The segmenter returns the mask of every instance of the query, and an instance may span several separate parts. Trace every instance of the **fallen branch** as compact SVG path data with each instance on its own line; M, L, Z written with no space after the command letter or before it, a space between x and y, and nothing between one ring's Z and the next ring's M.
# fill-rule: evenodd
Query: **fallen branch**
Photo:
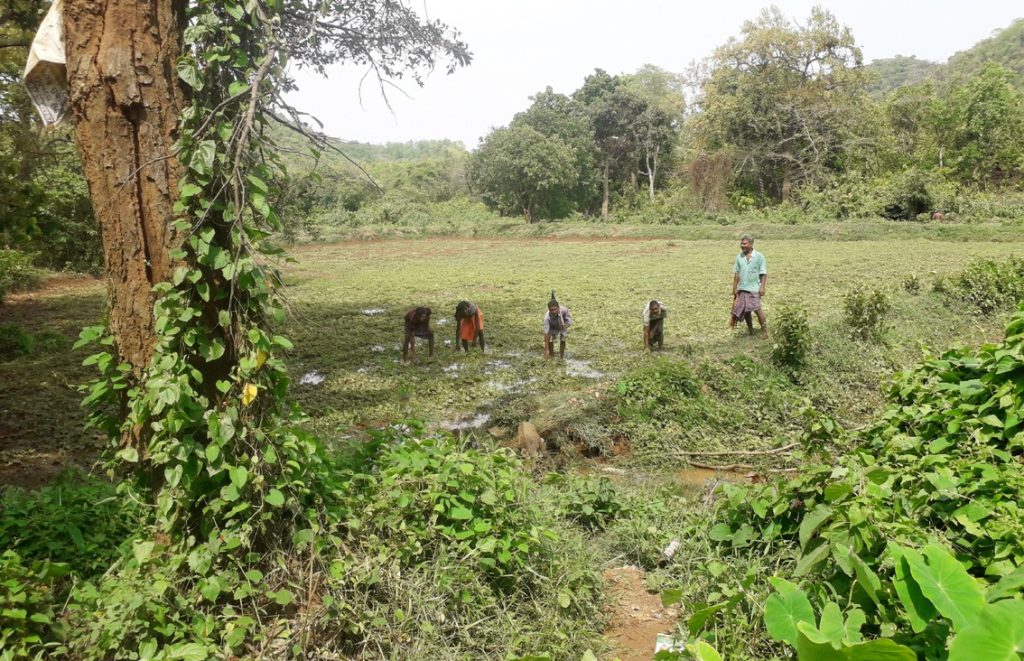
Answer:
M700 463L690 461L690 465L697 468L718 471L742 471L740 470L750 471L754 471L754 466L749 464L734 463L720 466Z
M799 442L795 442L788 445L767 450L733 451L700 451L678 452L672 453L676 456L752 456L780 454L799 446Z

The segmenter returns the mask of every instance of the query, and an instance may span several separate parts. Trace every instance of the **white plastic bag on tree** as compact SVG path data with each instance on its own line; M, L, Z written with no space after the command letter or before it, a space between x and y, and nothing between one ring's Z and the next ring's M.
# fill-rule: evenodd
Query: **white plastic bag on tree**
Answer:
M63 0L54 0L50 7L33 40L24 72L24 81L28 94L46 126L52 126L61 122L68 110L68 97L65 46L63 28Z

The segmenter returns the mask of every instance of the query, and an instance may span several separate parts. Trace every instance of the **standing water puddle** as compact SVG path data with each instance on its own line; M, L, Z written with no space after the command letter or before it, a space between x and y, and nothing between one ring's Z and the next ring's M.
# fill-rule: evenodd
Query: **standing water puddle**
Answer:
M565 361L567 375L577 377L593 379L601 378L606 374L593 368L589 360L574 359L570 358Z
M494 371L508 369L512 367L511 363L508 361L500 359L487 360L485 372L490 373Z
M486 382L486 386L500 393L507 393L519 391L524 387L537 381L537 377L531 377L526 379L517 379L509 383L504 383L493 379Z
M317 371L313 370L303 375L298 383L301 385L319 385L325 380L325 376Z
M465 431L477 429L485 425L490 421L491 415L486 413L479 413L471 418L462 418L451 421L445 421L440 423L441 428L451 431Z

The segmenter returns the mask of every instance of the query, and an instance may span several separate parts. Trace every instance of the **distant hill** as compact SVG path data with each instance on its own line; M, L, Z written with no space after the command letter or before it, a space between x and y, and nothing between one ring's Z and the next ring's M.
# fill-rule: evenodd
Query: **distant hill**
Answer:
M952 84L968 79L980 70L986 61L995 61L1015 73L1015 83L1024 90L1024 18L1016 20L1007 27L997 31L990 37L979 42L969 49L955 53L944 63L937 63L911 56L901 56L875 60L864 67L876 77L870 88L872 94L882 96L897 88L930 79L943 83Z
M468 153L461 142L444 139L412 141L402 143L392 142L383 145L348 141L330 137L331 148L323 150L320 159L320 168L340 174L346 173L361 180L364 176L348 159L364 168L375 169L392 164L419 162L462 160ZM314 161L309 155L310 143L305 137L286 127L275 122L271 126L271 135L280 149L279 155L291 173L306 172L312 168ZM315 128L305 127L312 132Z
M443 139L441 140L423 140L400 143L396 142L390 142L383 145L335 140L334 144L350 157L359 162L369 162L407 160L430 158L440 158L467 151L462 143L457 141Z
M894 57L875 60L865 67L869 71L874 74L874 82L869 86L869 90L873 95L882 96L900 87L917 83L929 78L936 78L944 68L942 64L909 56L898 55Z
M951 56L945 66L945 77L950 83L965 79L978 72L987 61L994 61L1015 73L1015 81L1018 87L1024 88L1024 18L1016 20L1009 26L1001 30L989 38L981 41L970 49L958 52Z

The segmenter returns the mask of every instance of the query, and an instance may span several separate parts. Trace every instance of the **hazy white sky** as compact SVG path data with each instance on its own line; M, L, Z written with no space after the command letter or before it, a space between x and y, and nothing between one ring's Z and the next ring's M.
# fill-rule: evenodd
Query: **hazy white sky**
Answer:
M447 77L442 69L433 73L421 89L411 82L401 84L410 99L395 91L389 95L393 113L383 104L376 86L369 81L363 86L361 107L357 90L363 69L337 66L327 80L308 72L297 72L300 90L291 96L292 103L321 119L328 134L343 139L377 143L446 138L462 141L471 150L490 129L507 124L514 114L528 107L530 96L550 85L557 92L571 94L596 67L613 74L633 72L647 62L670 71L683 72L691 61L704 58L727 39L738 34L741 24L772 3L749 0L490 0L407 0L417 9L458 29L474 55L472 64ZM842 23L850 26L867 62L899 54L943 61L1024 15L1024 4L1017 0L867 0L851 1L775 0L785 14L803 21L816 3L830 9Z

